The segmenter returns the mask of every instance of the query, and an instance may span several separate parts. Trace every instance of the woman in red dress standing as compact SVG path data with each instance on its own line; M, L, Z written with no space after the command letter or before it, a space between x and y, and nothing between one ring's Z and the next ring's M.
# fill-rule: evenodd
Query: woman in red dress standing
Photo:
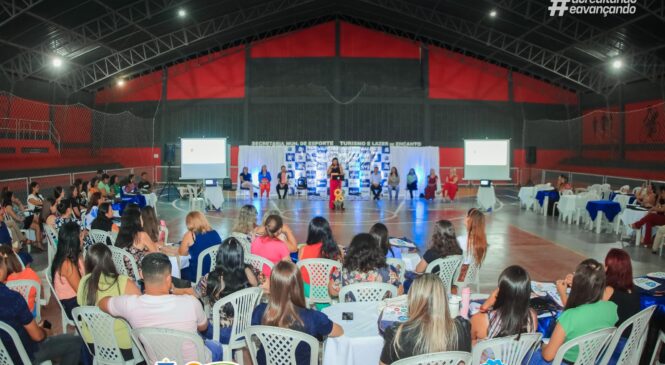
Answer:
M437 191L438 177L436 174L434 169L430 169L430 173L428 177L427 178L427 185L425 189L425 199L428 200L434 200L436 189Z
M332 163L327 170L327 174L330 179L329 186L329 209L336 209L334 204L336 196L335 195L335 191L342 188L342 182L344 178L344 172L342 167L339 163L338 159L336 157L332 159Z
M445 200L447 199L454 202L458 188L458 177L456 174L456 169L452 168L450 172L450 175L446 176L446 178L443 189L444 199Z

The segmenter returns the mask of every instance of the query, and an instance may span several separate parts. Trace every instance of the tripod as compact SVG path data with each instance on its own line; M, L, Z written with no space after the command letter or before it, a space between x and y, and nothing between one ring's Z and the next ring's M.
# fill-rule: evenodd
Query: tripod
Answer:
M171 202L171 192L172 188L177 190L177 189L173 181L172 172L172 168L171 170L172 164L168 162L167 167L167 180L166 184L162 187L159 193L158 198L162 196L164 190L167 189L167 201Z

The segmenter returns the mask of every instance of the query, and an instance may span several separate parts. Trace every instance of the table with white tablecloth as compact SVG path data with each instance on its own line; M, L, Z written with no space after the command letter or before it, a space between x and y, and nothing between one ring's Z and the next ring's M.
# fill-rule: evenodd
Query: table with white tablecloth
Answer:
M421 258L419 254L414 252L411 252L407 253L402 253L402 258L401 258L405 263L405 267L407 271L415 271L415 269L418 264L421 260Z
M221 209L224 202L224 198L223 191L221 186L207 186L203 192L203 195L207 206L211 207L214 209Z
M379 311L379 302L351 302L335 304L322 310L332 321L340 325L344 330L344 335L336 338L329 337L326 341L323 365L336 365L340 364L353 365L361 365L378 364L383 346L383 338L379 333L378 325ZM353 320L342 320L342 313L352 313Z
M169 259L171 263L172 269L172 276L178 278L182 277L181 276L181 270L188 267L190 263L190 257L189 255L187 256L168 256Z
M518 193L518 197L520 201L521 206L525 206L527 210L530 209L535 200L534 200L536 192L536 188L533 186L529 186L531 187L521 187Z
M482 187L482 186L478 188L477 195L477 202L481 210L487 211L493 209L496 203L496 197L495 193L494 186Z
M635 223L644 217L648 212L647 210L626 208L622 213L621 220L625 226L626 232L629 235L633 233L631 225ZM635 233L635 245L639 246L641 241L641 230L637 230Z

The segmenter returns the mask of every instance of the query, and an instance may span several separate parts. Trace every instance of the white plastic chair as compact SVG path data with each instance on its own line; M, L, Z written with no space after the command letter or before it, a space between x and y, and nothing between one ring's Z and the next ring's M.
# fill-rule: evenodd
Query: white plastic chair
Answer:
M389 293L391 298L397 297L397 288L393 285L388 283L372 282L364 282L360 283L356 283L342 286L339 293L340 302L376 302L384 300Z
M51 269L49 265L46 271L46 278L48 285L53 297L56 301L61 311L61 315L62 333L67 333L68 326L76 327L75 323L69 319L63 306L54 289L51 278Z
M5 331L9 336L12 342L8 343L4 341L0 342L0 365L15 365L12 360L8 348L14 348L16 352L17 352L22 364L33 364L29 357L16 331L9 325L4 322L0 322L0 331ZM50 365L53 363L49 360L48 360L41 363L40 365Z
M461 272L463 265L460 264L453 277L453 281L454 285L460 289L466 287L470 287L471 284L475 284L475 292L480 292L479 276L479 272L480 268L475 262L475 260L472 260L468 267L465 277L463 281L458 281L459 276Z
M143 358L149 364L154 364L166 358L178 364L185 364L189 361L197 360L203 362L209 362L211 359L211 353L205 346L203 340L198 334L162 328L140 328L131 330L131 335L134 343L138 348ZM182 350L184 344L189 344L194 345L196 352L196 359L183 359Z
M220 245L216 245L210 247L206 249L200 253L197 260L196 283L198 283L201 277L205 275L202 271L203 267L204 259L209 256L210 260L210 271L215 267L216 256L219 249Z
M205 211L205 199L201 197L199 193L197 193L197 188L191 185L187 185L187 189L189 196L189 211Z
M319 258L317 259L308 259L300 260L297 264L298 268L306 270L309 276L309 296L307 299L308 306L315 303L332 303L332 299L329 293L330 276L335 268L339 273L342 269L342 264L338 261L327 259Z
M90 333L94 347L93 365L125 365L137 364L143 360L138 353L137 349L133 349L135 359L126 361L124 360L115 335L115 322L123 319L117 319L102 311L97 306L82 306L72 309L72 315L79 333L83 333L84 327ZM130 327L126 323L128 335Z
M91 229L88 234L90 237L93 243L100 243L107 244L107 245L112 241L110 238L110 234L109 232L97 229Z
M630 365L639 363L646 340L650 319L657 306L652 305L629 318L618 327L609 344L600 365L607 365L609 362L622 335L627 328L632 326L630 333L622 350L621 354L618 359L616 365Z
M386 258L386 263L393 266L399 270L400 280L402 282L404 282L405 278L406 268L406 264L402 259L394 258Z
M576 338L565 343L559 348L551 364L554 365L559 365L564 364L564 355L571 349L575 347L579 349L577 358L573 365L594 365L600 354L610 340L616 329L613 327L595 331Z
M271 270L274 266L274 264L270 261L260 256L246 253L244 256L245 259L245 263L251 266L256 270L262 273L264 266L268 266Z
M662 348L665 343L665 334L661 330L658 337L658 341L655 347L654 348L652 356L649 365L653 365L658 364L656 361L657 356L659 355Z
M602 199L609 199L609 197L612 192L611 185L606 183L607 184L602 184L600 188L601 192L601 195Z
M245 255L250 254L251 252L251 243L249 239L248 235L245 234L240 232L233 232L232 231L231 236L237 239L243 247Z
M471 364L471 354L467 352L453 351L449 351L447 352L443 352L433 353L409 357L393 362L392 365L457 365L461 363L467 364Z
M13 290L21 294L27 303L29 299L29 294L31 289L35 289L36 294L35 299L35 304L36 314L35 318L38 323L41 321L41 314L40 310L41 304L41 285L37 282L33 280L17 280L7 282L6 285L9 289Z
M140 278L139 273L138 266L133 256L128 252L124 249L113 246L109 246L112 254L112 259L117 270L119 274L126 275L138 282ZM127 258L131 266L133 272L133 276L130 275L129 271L125 262L125 258Z
M57 246L58 232L53 228L45 223L44 230L46 234L47 240L47 250L48 266L50 266L54 258L57 251Z
M542 336L540 333L524 333L519 335L519 340L517 336L510 336L483 340L478 342L473 348L472 353L472 364L480 364L484 353L489 359L500 360L500 364L524 364L524 360L539 343Z
M314 337L305 333L283 328L268 326L252 326L245 329L246 340L253 363L258 365L257 356L258 349L261 347L265 350L266 364L270 365L296 364L296 349L300 343L304 343L308 345L310 349L310 365L318 365L319 353L319 341Z
M429 263L426 269L426 273L431 273L435 268L439 268L437 274L443 282L446 289L449 294L451 286L453 282L453 277L458 268L461 264L463 260L462 255L452 255L446 257L435 260Z
M225 305L230 304L233 308L233 322L231 328L231 336L228 344L222 344L223 350L223 361L233 361L233 351L245 347L245 329L251 325L252 313L261 298L263 293L263 288L256 288L247 288L227 296L217 301L214 305L212 311L213 336L213 340L219 342L220 340L220 321L221 313L224 309Z

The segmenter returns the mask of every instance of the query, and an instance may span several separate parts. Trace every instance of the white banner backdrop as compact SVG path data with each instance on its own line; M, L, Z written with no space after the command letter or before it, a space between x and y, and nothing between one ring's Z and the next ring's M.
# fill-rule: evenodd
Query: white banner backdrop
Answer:
M265 164L272 177L271 190L272 195L274 192L274 187L277 181L277 174L279 173L281 165L285 165L285 161L284 157L287 147L283 146L239 146L238 165L238 175L242 172L243 167L248 167L249 171L252 175L253 184L258 187L258 175L261 169L261 166Z
M439 147L399 147L393 146L391 149L391 165L397 168L400 178L400 188L403 192L406 188L406 176L411 168L414 169L418 178L418 189L419 193L424 193L425 188L430 169L434 168L438 176L439 173ZM439 177L439 182L441 181L441 177Z

